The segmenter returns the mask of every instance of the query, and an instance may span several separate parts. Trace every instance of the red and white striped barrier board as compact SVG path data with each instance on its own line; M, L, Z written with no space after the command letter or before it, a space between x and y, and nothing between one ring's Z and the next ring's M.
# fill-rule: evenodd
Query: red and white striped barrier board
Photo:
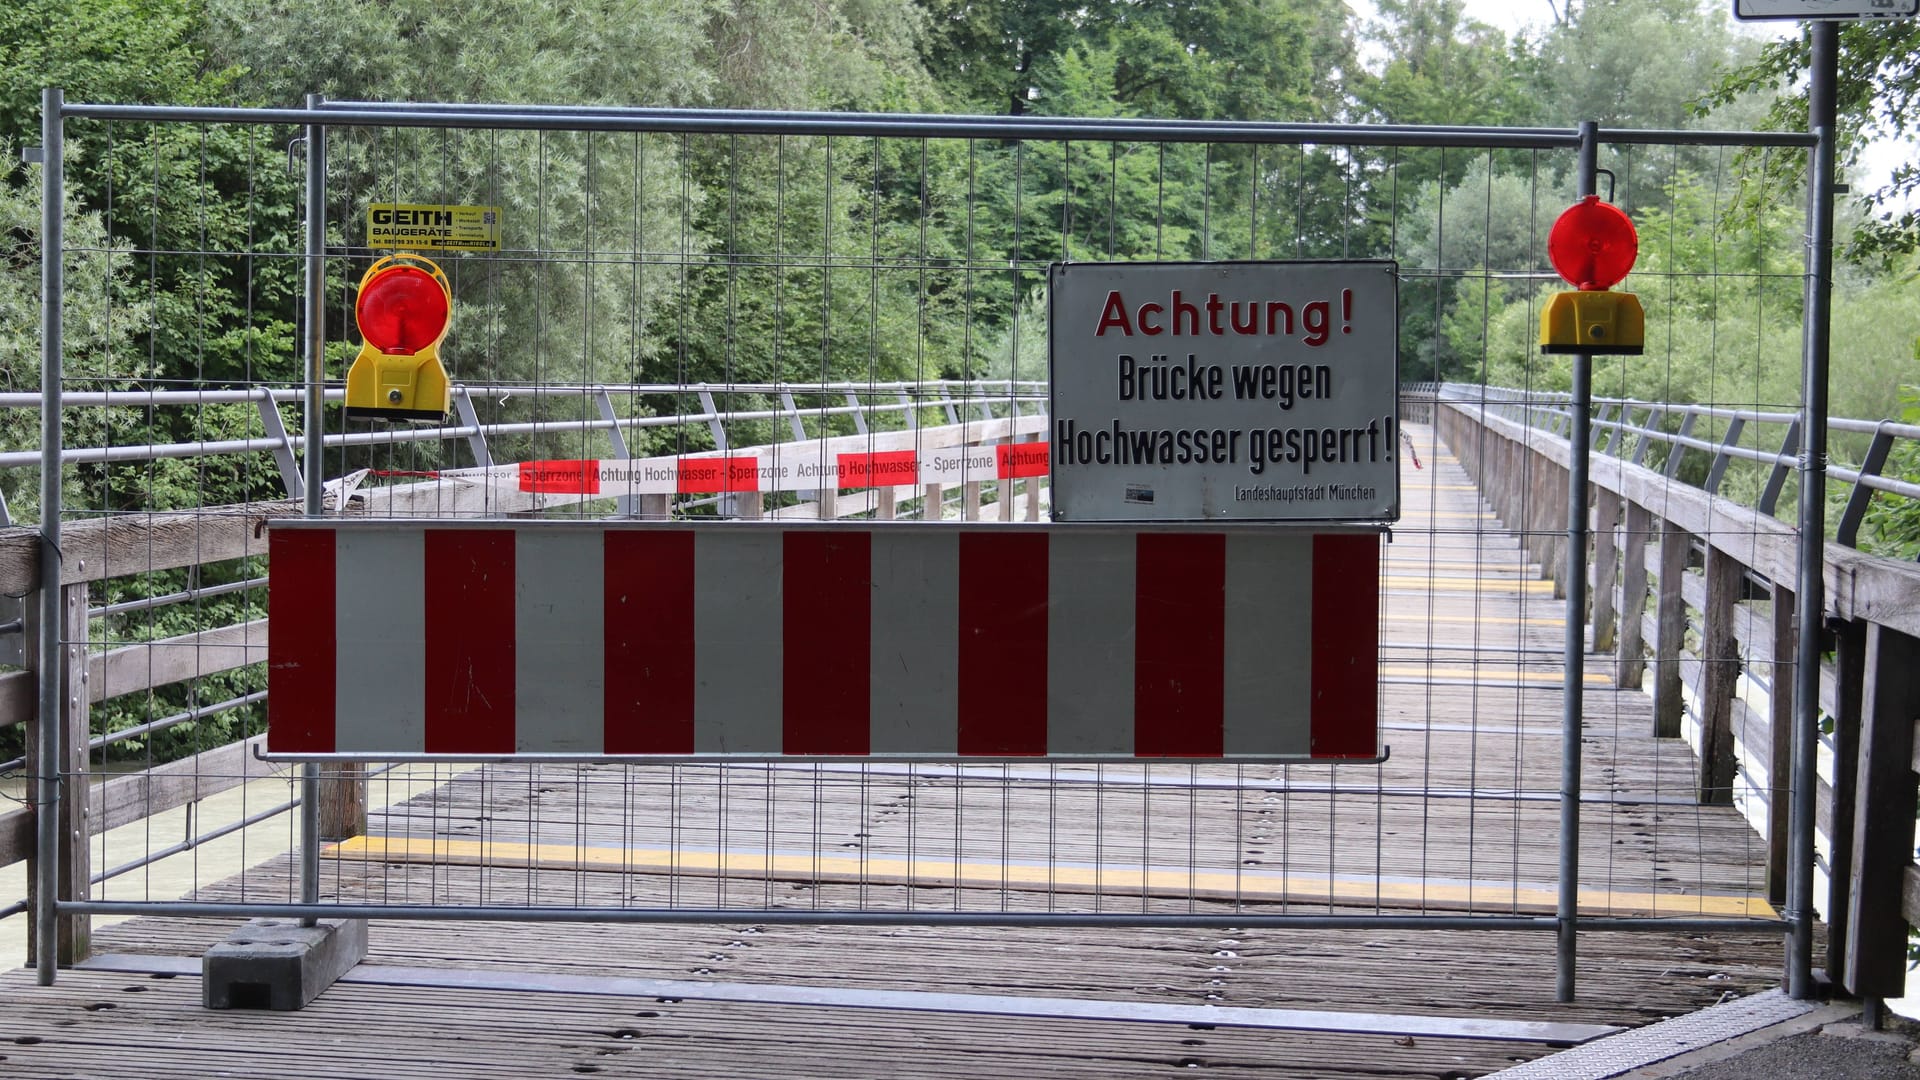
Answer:
M273 755L803 757L1336 760L1377 758L1380 535L1376 532L954 525L527 523L445 526L376 521L294 521L270 526L270 751Z

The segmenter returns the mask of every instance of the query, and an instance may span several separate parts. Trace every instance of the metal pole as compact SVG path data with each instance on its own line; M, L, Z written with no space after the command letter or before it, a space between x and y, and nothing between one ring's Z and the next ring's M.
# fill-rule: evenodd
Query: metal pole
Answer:
M304 340L306 381L303 423L304 454L303 469L304 514L309 518L323 517L323 440L325 244L325 126L312 123L306 127L306 182L304 310L305 326ZM309 762L302 766L300 788L300 897L306 905L319 901L319 765ZM309 94L306 100L308 109L317 109L323 100L321 95ZM303 925L316 925L314 918L304 918Z
M1827 449L1828 369L1836 153L1835 140L1838 24L1814 22L1811 27L1809 126L1816 139L1809 162L1808 246L1806 258L1802 425L1805 445L1798 464L1800 545L1796 605L1798 620L1792 757L1787 918L1790 926L1786 963L1789 996L1805 1000L1814 994L1812 975L1818 720L1824 601L1825 474ZM1850 838L1834 837L1834 843L1850 843Z
M51 88L42 90L42 141L41 454L39 586L36 818L36 890L34 900L36 967L39 985L52 985L57 964L57 904L61 842L59 807L64 688L61 631L64 624L60 530L62 507L62 433L64 248L63 91Z
M1587 498L1590 447L1591 357L1583 352L1572 354L1572 390L1570 404L1567 546L1564 554L1566 589L1563 691L1562 762L1556 957L1556 1001L1574 1001L1576 983L1580 806L1582 779L1582 733L1586 607ZM1598 128L1594 121L1580 123L1576 180L1580 197L1596 192Z

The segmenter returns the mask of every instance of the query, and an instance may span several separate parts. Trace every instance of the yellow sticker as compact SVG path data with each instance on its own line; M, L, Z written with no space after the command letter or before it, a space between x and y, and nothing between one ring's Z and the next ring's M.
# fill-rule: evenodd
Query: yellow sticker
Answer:
M499 251L500 247L500 207L421 204L372 204L368 211L367 246L376 249Z

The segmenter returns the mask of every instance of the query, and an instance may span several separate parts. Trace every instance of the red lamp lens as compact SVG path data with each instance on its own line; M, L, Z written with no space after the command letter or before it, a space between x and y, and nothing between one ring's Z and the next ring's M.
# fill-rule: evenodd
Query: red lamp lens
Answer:
M1554 268L1567 282L1582 290L1605 290L1622 280L1635 264L1638 248L1637 233L1626 214L1613 205L1601 201L1597 195L1588 195L1564 212L1553 225L1548 238L1548 256Z
M402 355L417 353L435 343L445 330L449 319L448 298L440 283L424 270L411 266L394 266L380 272L362 288L356 303L356 320L365 339L384 353Z

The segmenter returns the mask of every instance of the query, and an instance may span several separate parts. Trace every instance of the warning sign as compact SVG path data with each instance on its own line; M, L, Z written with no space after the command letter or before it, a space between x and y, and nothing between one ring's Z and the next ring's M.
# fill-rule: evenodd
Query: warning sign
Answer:
M496 206L468 206L425 204L372 204L368 212L367 246L375 249L500 251L500 208Z
M1055 521L1249 521L1390 522L1398 518L1397 427L1397 265L1387 261L1303 261L1299 262L1056 264L1050 268L1051 463Z

